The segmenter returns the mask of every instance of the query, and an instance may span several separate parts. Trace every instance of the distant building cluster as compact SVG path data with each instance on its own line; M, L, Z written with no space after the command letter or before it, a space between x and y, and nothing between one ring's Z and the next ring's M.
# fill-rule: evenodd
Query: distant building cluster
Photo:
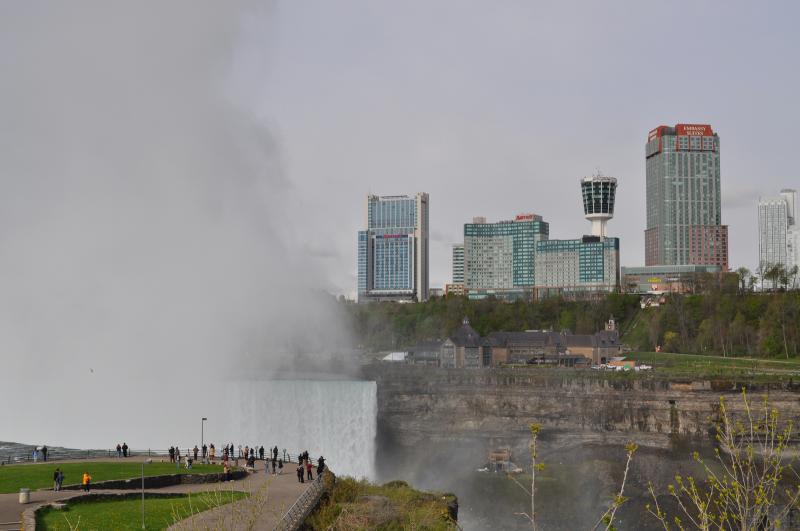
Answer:
M507 300L560 296L576 299L590 299L606 293L622 291L645 294L690 291L701 275L720 275L728 271L728 227L721 222L720 136L707 124L677 124L673 126L661 125L649 132L645 146L646 192L645 266L620 268L620 239L607 235L607 223L614 215L618 179L598 174L580 180L584 217L591 222L591 234L568 239L550 239L550 224L534 213L520 214L512 219L494 222L478 217L463 225L463 241L452 246L452 279L441 289L429 289L429 195L421 192L415 196L367 196L366 228L358 233L358 301L425 301L431 296L465 296L475 299L495 297ZM795 227L795 191L786 189L779 197L763 199L759 204L760 264L783 264L787 267L800 263L800 232Z
M565 366L572 367L605 364L612 358L619 356L622 350L617 329L613 318L606 324L606 329L593 334L573 334L566 331L558 332L552 331L494 332L482 337L470 324L466 317L461 326L444 340L422 342L408 351L405 361L410 364L450 368L468 368L475 369L512 364L527 364Z
M606 237L606 222L613 217L617 180L612 177L597 175L581 180L585 217L592 222L592 234L573 239L550 240L550 225L538 215L530 213L520 214L511 220L489 223L481 216L464 225L463 243L453 245L452 283L448 285L447 293L457 293L476 299L492 296L503 299L536 298L558 295L574 298L588 298L600 293L619 291L619 239Z

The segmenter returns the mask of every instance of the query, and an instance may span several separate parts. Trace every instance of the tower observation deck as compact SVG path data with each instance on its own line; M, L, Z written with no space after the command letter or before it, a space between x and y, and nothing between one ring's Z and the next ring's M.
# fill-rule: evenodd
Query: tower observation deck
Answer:
M613 216L614 212L615 196L617 184L617 179L613 177L604 176L599 173L590 177L586 177L581 180L582 197L585 217L591 222L593 235L605 238L606 234L606 224Z

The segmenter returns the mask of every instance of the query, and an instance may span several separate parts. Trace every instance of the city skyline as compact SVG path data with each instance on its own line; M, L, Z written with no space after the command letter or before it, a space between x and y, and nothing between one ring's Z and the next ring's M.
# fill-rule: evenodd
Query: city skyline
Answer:
M798 106L775 106L771 102L792 101L800 86L797 72L787 67L799 42L790 21L800 16L800 6L785 1L767 9L753 4L677 2L660 8L655 18L650 5L625 2L541 5L513 5L409 2L401 9L346 1L332 5L283 4L271 14L277 27L293 29L264 35L256 28L242 41L242 56L248 60L260 44L270 51L250 91L259 91L259 113L273 128L283 148L287 178L297 189L297 206L310 216L309 224L321 225L332 215L329 205L347 205L347 209L334 215L341 225L312 232L303 245L330 273L329 290L354 296L356 275L352 236L362 224L362 197L369 193L412 193L422 189L431 195L430 287L441 287L450 280L451 245L459 240L464 224L479 215L496 221L516 212L535 212L554 225L553 238L572 238L589 230L581 216L576 180L598 168L618 178L620 186L614 220L608 226L609 234L621 239L621 265L644 265L645 191L644 141L649 130L660 124L711 123L724 141L721 185L723 220L730 228L730 267L757 267L757 237L755 205L763 188L793 187L794 165L786 154L792 152L793 124L800 120Z

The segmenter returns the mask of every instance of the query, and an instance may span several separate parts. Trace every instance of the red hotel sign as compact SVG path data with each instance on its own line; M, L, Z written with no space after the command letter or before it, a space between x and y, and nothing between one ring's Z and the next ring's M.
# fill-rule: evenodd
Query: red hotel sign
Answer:
M535 215L533 214L519 214L515 216L515 221L534 221L535 219Z
M713 132L710 125L704 124L676 124L676 134L679 136L712 136Z

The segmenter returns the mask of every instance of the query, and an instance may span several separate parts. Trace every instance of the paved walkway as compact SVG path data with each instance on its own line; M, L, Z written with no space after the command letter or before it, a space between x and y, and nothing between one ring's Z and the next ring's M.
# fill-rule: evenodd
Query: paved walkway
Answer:
M219 490L235 490L251 493L249 498L201 513L170 528L177 530L200 529L229 529L233 530L262 529L273 529L284 513L295 501L308 485L299 483L295 474L296 464L287 463L284 469L284 474L275 476L265 474L262 462L256 462L256 471L243 479L229 482L198 484L183 484L157 489L146 489L145 493L184 493L205 492ZM0 531L16 530L20 529L21 513L27 509L56 501L65 501L71 498L84 495L83 491L67 490L56 492L49 490L31 491L31 503L24 505L19 504L19 493L0 494ZM92 493L120 494L142 492L139 490L100 489L93 488ZM99 459L96 461L109 461L106 459Z
M238 531L274 529L287 510L311 483L299 483L295 474L296 464L289 464L282 475L268 475L260 468L247 479L239 482L244 484L246 490L252 494L249 498L200 513L184 520L170 527L169 531L179 531L217 529Z

